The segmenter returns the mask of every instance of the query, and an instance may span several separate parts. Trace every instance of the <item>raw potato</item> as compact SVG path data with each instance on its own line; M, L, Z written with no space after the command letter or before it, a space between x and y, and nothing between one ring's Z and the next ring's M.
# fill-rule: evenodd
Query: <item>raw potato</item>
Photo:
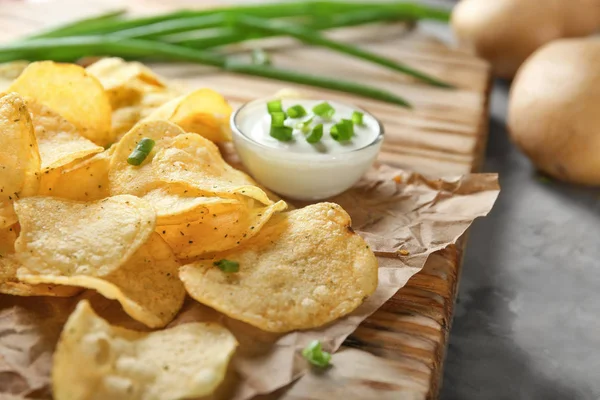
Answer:
M237 341L227 329L215 323L188 323L164 330L148 333L112 326L95 314L87 301L81 301L69 318L63 329L54 355L52 373L53 392L55 400L174 400L195 398L211 394L224 379L228 363L237 346Z
M339 205L331 203L320 203L294 211L274 215L258 234L244 244L231 250L215 254L212 259L202 260L180 267L180 276L188 293L196 300L233 318L243 321L266 331L281 332L318 327L350 313L364 301L377 288L378 274L378 261L364 240L351 229L349 216ZM223 259L238 262L240 271L225 273L212 263Z
M49 197L29 197L15 201L15 208L21 227L21 233L15 244L17 258L31 274L46 275L69 276L75 275L106 276L124 264L139 247L146 242L155 229L155 212L150 204L134 196L116 196L93 202L80 202Z
M600 28L600 0L462 0L453 11L451 25L460 42L474 48L477 54L491 63L494 74L507 79L512 78L521 64L538 48L553 40L565 37L588 36Z
M574 183L589 185L600 185L600 113L598 109L600 102L600 39L596 38L586 39L565 39L553 42L538 50L520 69L511 88L508 115L508 127L512 139L540 170L555 178Z

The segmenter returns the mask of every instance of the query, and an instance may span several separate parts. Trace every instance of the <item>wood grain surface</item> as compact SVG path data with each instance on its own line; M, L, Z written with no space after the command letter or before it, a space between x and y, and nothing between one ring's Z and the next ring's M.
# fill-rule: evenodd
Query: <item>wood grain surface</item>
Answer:
M463 51L452 48L414 28L397 24L340 30L332 33L336 37L362 46L433 74L457 86L456 91L429 87L393 72L322 49L305 47L289 40L270 40L266 45L273 49L274 65L358 81L386 88L407 98L415 107L411 110L354 96L270 80L230 74L199 66L184 64L156 64L152 67L164 76L181 80L190 87L211 87L224 94L234 106L263 95L269 95L285 87L296 88L323 97L348 101L369 110L384 122L386 134L380 161L396 166L436 176L457 175L477 171L480 165L487 134L487 103L489 84L489 70L485 63ZM444 355L451 322L465 240L464 236L457 244L431 256L423 271L414 276L385 306L369 318L346 340L344 347L366 350L363 377L335 375L333 379L323 380L316 376L319 390L310 390L312 380L302 380L300 385L293 385L265 398L329 400L337 398L352 399L437 399ZM1 40L6 41L37 29L124 5L120 2L107 0L83 1L50 0L45 2L0 1L0 24ZM185 6L207 6L210 2L134 0L125 4L134 13L150 13ZM369 376L368 365L385 366L393 374L388 378Z

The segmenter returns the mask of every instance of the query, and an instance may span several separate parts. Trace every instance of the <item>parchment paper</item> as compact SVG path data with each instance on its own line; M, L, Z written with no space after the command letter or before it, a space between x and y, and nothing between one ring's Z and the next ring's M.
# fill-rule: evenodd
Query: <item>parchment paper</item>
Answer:
M343 206L353 218L353 228L367 240L379 259L379 285L375 293L351 314L319 329L279 335L264 332L241 322L233 320L190 299L186 301L183 309L171 326L192 321L217 320L227 326L236 336L240 344L225 381L213 398L218 399L232 398L238 400L248 399L258 394L271 392L295 380L309 370L299 351L312 339L320 339L327 351L335 351L360 323L382 305L416 273L421 270L430 254L455 242L465 231L475 218L486 215L492 207L499 192L496 174L474 174L461 177L431 180L415 173L410 173L384 166L376 166L356 187L331 200ZM0 399L51 399L50 373L52 353L63 325L76 303L83 297L88 298L96 310L111 323L134 329L146 329L125 315L117 304L92 292L86 292L76 298L64 299L38 297L24 298L0 295ZM337 362L343 362L344 357L336 357Z

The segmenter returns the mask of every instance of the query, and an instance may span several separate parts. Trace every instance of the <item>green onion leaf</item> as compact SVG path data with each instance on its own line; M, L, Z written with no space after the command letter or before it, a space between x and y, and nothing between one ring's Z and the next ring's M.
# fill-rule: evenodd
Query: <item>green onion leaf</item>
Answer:
M297 129L299 129L305 134L310 132L310 125L312 122L314 118L314 116L311 116L310 118L302 122L300 122L294 127Z
M358 111L354 111L352 114L351 118L353 123L356 125L363 125L363 118L364 114L363 113Z
M279 112L283 113L282 103L280 99L276 99L278 100L273 100L268 102L267 105L268 110L269 114L271 114L275 112Z
M307 115L307 113L303 106L299 105L295 105L287 109L287 113L290 118L299 118L303 117Z
M257 48L255 48L254 50L253 48L251 55L252 63L256 65L271 65L271 61L270 56L266 52L261 49Z
M271 126L274 127L283 127L284 125L284 121L285 121L287 117L285 113L281 112L273 112L269 115L271 115Z
M155 144L154 140L147 138L142 138L137 144L135 148L129 156L128 155L127 162L131 165L138 166L142 164L142 163L147 157L152 150Z
M310 363L315 366L322 368L326 368L329 364L331 359L331 354L327 352L322 350L322 346L319 340L313 340L307 347L303 349L302 354L305 359Z
M346 141L351 139L354 134L353 123L351 120L346 119L342 119L341 121L333 126L330 131L330 134L334 140L339 141Z
M312 130L311 134L306 138L307 142L312 144L316 143L320 141L323 135L323 124L317 124Z
M325 119L329 119L335 114L335 110L329 103L325 102L323 102L313 107L312 112L313 110L313 113L320 117Z
M293 136L293 130L291 127L283 126L277 127L279 126L271 126L270 131L270 136L280 141L288 141L292 140Z
M213 265L216 266L222 271L226 273L231 273L240 271L239 270L239 263L235 261L231 261L226 259L221 259L221 260L214 262Z

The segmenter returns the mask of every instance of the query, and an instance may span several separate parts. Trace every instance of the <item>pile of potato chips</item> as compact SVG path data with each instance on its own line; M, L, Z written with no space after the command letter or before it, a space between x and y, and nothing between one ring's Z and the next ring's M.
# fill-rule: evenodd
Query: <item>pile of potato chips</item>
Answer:
M221 382L238 342L226 328L215 324L190 323L162 330L178 314L186 295L224 314L272 333L319 327L353 311L377 286L377 260L365 242L351 230L349 215L338 204L321 203L285 213L286 202L273 200L249 176L225 163L215 143L229 141L228 119L232 110L221 95L205 88L185 94L141 64L113 58L100 60L86 69L77 65L43 62L0 68L0 74L8 70L0 98L0 293L22 296L74 296L88 288L118 302L130 317L155 330L141 333L113 326L96 315L87 301L81 301L64 328L54 357L53 388L56 400L98 398L159 399L196 397L211 394ZM156 145L140 165L131 165L127 159L141 139L152 139ZM234 271L220 268L222 262L237 266ZM71 368L80 363L86 368Z

